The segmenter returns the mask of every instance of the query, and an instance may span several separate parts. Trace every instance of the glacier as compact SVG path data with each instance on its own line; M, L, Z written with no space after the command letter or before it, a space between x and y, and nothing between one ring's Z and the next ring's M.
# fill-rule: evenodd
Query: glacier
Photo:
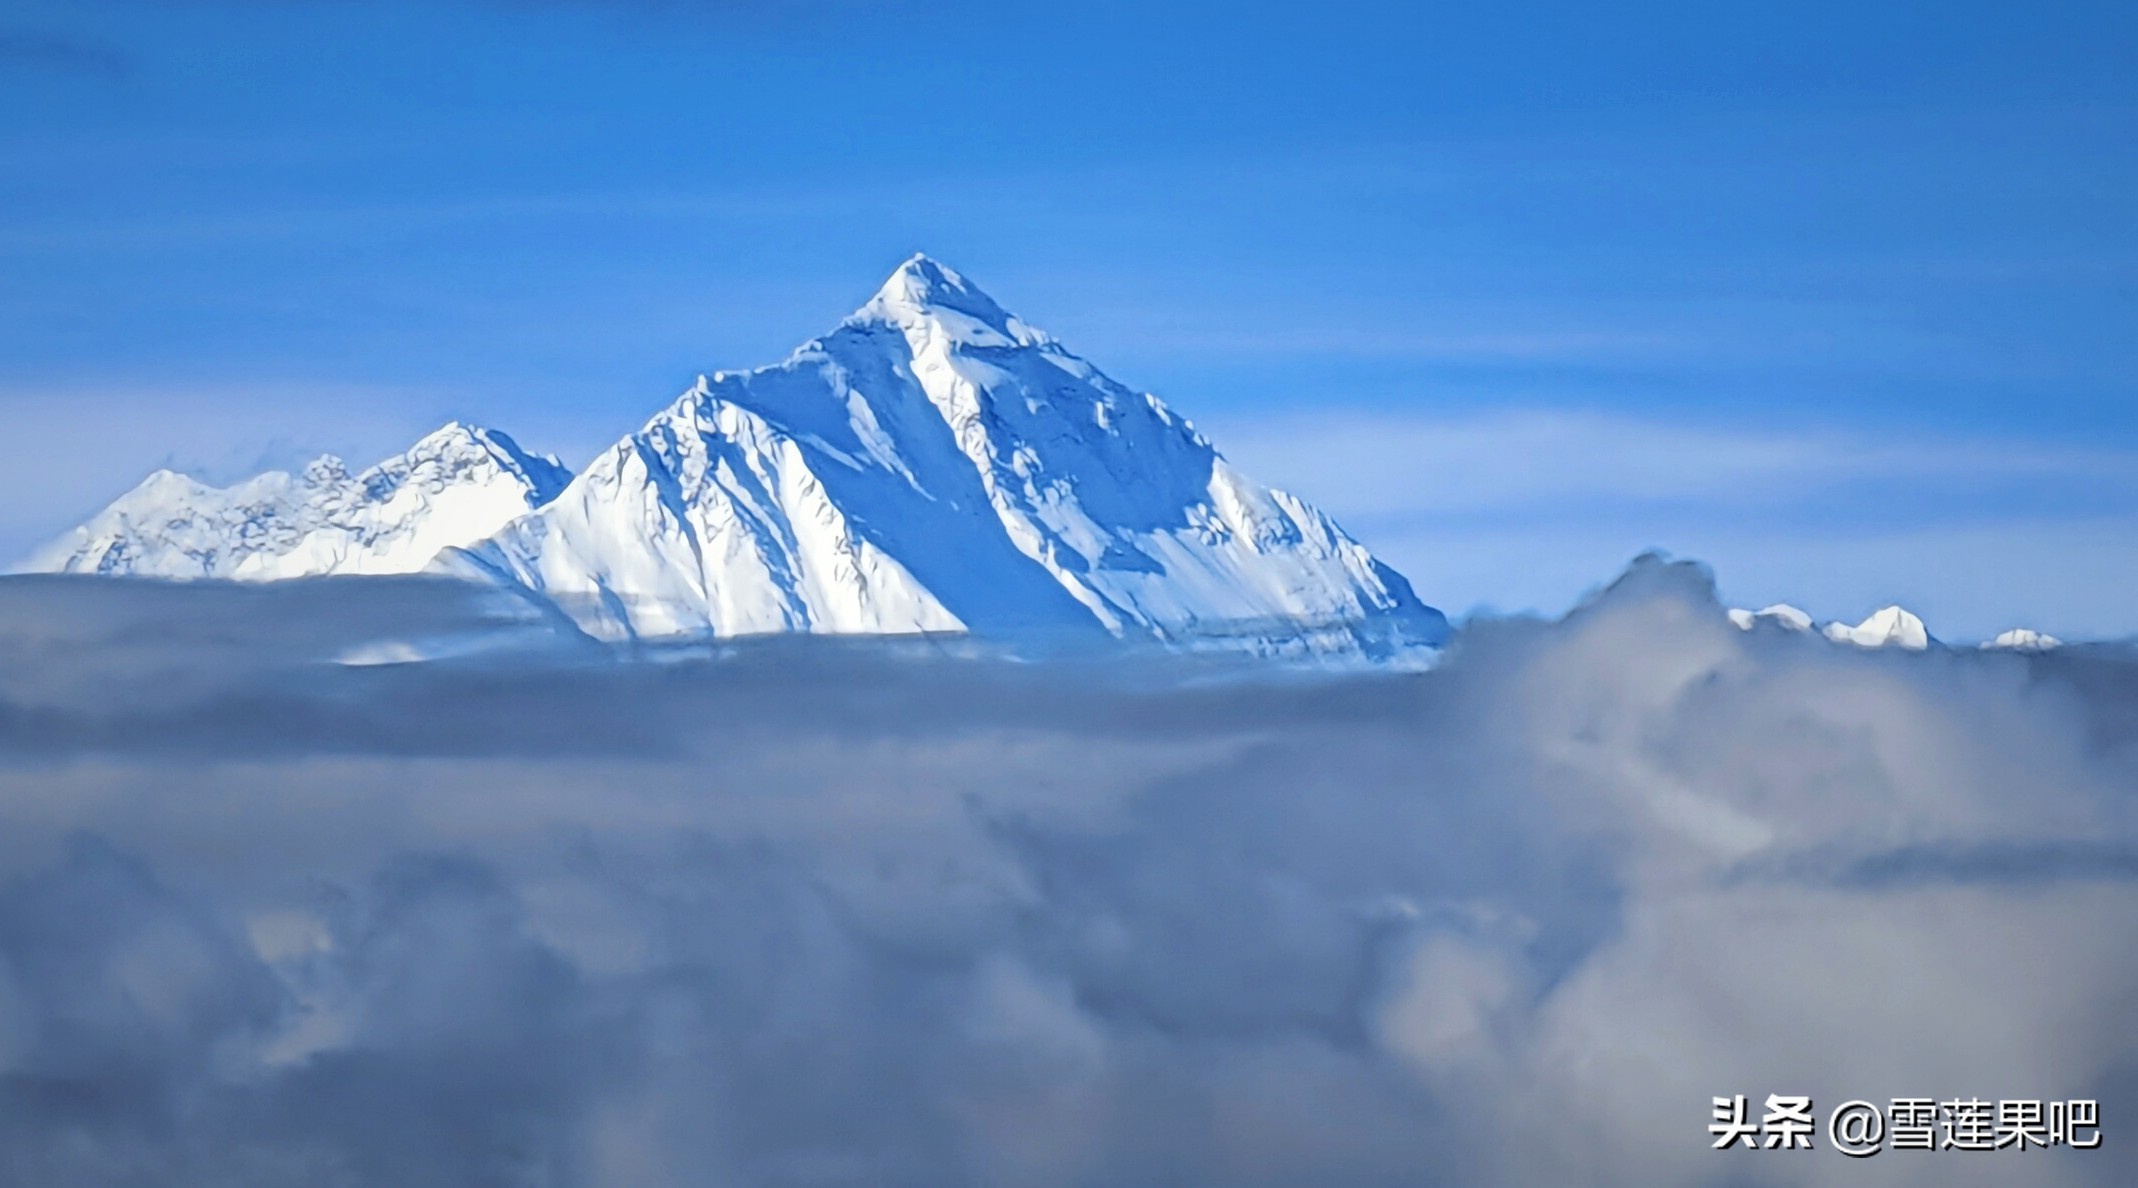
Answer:
M504 433L453 425L359 476L325 458L297 476L275 472L223 489L163 471L30 560L30 570L265 580L326 574L434 572L496 584L544 604L596 639L628 643L782 633L1095 637L1282 651L1392 653L1441 644L1449 625L1404 579L1309 503L1245 477L1164 401L1124 386L1010 312L952 268L916 254L838 327L767 368L711 372L577 473L521 450Z

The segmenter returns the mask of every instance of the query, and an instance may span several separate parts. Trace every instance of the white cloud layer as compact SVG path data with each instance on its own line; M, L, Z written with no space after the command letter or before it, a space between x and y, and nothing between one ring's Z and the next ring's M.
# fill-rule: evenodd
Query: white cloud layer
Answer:
M233 590L11 578L0 597L0 1184L883 1185L1950 1184L1956 1174L2035 1184L2128 1184L2138 1168L2119 1132L2138 1070L2129 1016L2138 975L2138 668L2118 652L1880 654L1729 625L1698 570L1645 564L1566 622L1479 624L1433 673L1267 681L1200 664L997 664L800 640L660 666L524 651L450 664L341 668L325 660L383 632L459 633L490 614L448 584L379 581ZM2095 1152L1837 1154L1708 1150L1710 1096L2101 1098L2107 1144Z

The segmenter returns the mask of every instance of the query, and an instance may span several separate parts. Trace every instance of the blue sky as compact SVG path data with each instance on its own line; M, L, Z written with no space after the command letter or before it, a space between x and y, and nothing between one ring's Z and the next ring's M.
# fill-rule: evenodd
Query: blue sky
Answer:
M2079 636L2138 632L2138 119L2138 10L2127 4L1589 4L1041 5L795 0L378 4L339 0L8 1L0 10L0 542L17 556L164 463L219 477L327 449L369 462L452 416L495 424L574 463L635 425L699 370L767 362L836 321L914 249L944 258L1123 381L1167 396L1248 468L1326 505L1443 607L1558 610L1646 546L1709 559L1737 602L1797 601L1822 617L1856 617L1898 598L1956 639L2023 622Z

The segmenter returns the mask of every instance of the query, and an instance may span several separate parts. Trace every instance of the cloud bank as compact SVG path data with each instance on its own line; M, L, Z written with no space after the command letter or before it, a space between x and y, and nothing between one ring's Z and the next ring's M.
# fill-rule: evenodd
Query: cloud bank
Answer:
M1729 626L1700 570L1647 562L1564 621L1476 624L1430 674L1255 678L1211 661L1015 664L803 639L654 665L543 646L539 623L513 625L523 646L432 664L336 664L392 633L459 636L511 616L447 583L365 581L244 589L0 580L0 1183L31 1185L1238 1185L1951 1183L1956 1174L2041 1184L2129 1183L2121 1110L2137 1081L2138 669L2119 653L1892 655ZM1711 1096L2100 1098L2104 1148L1992 1154L1709 1151Z

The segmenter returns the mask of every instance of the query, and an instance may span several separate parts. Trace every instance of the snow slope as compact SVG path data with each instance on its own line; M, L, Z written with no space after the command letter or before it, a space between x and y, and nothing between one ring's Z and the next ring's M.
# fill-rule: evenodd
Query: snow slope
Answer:
M447 552L439 567L521 586L548 598L594 636L615 639L777 632L1088 631L1179 641L1216 637L1388 636L1435 644L1446 634L1445 618L1418 601L1404 580L1304 501L1241 476L1187 422L1154 397L1129 390L1013 315L950 268L916 255L844 323L770 368L711 374L594 461L554 500L479 543Z
M340 459L323 456L296 475L275 470L222 489L167 470L158 471L86 523L41 549L22 568L32 572L70 572L174 578L276 579L331 574L384 574L420 572L446 547L476 542L559 493L571 476L555 459L529 455L503 433L452 422L424 438L406 452L352 476Z

